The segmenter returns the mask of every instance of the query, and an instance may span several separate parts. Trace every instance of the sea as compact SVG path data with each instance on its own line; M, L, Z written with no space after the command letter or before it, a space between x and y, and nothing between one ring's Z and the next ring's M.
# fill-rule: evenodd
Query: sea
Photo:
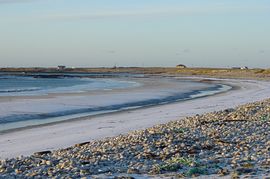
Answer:
M140 74L116 73L3 73L0 73L0 133L38 125L42 125L76 119L82 117L100 115L127 110L150 107L157 105L161 105L204 97L227 91L232 87L222 84L211 83L184 79L151 77Z

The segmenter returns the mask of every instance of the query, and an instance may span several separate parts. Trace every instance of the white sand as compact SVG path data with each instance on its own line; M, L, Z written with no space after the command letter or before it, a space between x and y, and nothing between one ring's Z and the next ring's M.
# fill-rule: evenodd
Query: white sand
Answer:
M19 156L20 155L29 155L34 152L46 150L53 150L68 147L78 143L100 139L126 133L133 130L143 129L152 126L156 124L165 123L172 120L176 120L188 116L234 107L242 104L262 100L266 98L270 98L270 82L250 80L229 80L223 79L221 83L225 83L241 87L239 90L234 90L221 94L187 101L141 109L132 110L99 116L81 118L81 120L77 120L45 126L41 126L23 130L21 130L0 135L0 157L1 159Z

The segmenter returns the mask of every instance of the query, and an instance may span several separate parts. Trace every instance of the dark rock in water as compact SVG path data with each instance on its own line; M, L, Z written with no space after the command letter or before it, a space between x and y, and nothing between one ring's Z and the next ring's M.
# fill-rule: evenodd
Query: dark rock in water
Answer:
M53 152L49 151L42 151L40 152L35 152L34 155L42 155L51 154Z

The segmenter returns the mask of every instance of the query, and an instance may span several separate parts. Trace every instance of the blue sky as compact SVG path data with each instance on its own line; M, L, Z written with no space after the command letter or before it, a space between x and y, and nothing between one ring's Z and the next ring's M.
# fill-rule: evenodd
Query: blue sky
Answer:
M2 67L37 66L55 66L60 64L77 67L120 66L174 66L181 63L191 66L229 67L234 66L244 66L270 68L270 0L264 0L146 0L27 0L0 0L0 62Z

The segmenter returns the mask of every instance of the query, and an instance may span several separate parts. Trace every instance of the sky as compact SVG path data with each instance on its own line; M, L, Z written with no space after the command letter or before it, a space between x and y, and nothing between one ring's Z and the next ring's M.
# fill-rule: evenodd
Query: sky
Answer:
M192 67L219 67L246 66L254 68L270 68L270 0L264 0L0 0L0 67L51 67L59 65L64 65L72 67L102 67L123 66L164 66L168 67L183 64Z

